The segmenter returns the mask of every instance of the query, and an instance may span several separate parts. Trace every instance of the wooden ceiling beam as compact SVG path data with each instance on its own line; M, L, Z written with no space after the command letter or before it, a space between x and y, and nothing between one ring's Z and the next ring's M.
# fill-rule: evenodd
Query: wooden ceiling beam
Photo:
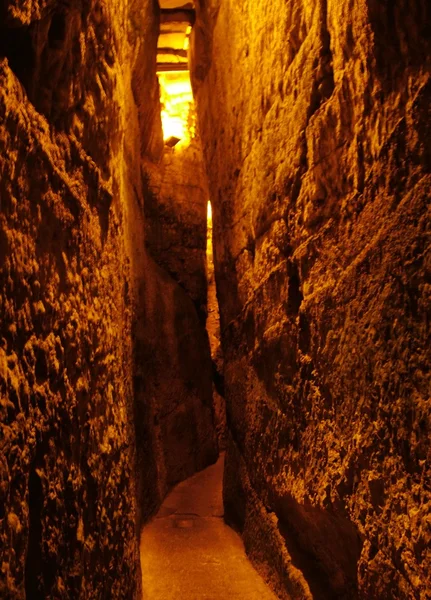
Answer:
M156 70L157 72L182 71L187 71L189 70L188 63L157 63L157 67Z
M181 49L175 49L167 47L158 47L157 50L157 54L160 55L162 54L178 56L178 57L187 58L188 54L187 50Z

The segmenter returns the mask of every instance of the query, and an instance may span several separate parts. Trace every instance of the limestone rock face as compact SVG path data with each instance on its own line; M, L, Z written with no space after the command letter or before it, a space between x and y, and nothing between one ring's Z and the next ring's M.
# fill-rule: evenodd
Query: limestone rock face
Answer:
M208 188L201 147L198 137L186 138L173 148L165 145L163 154L159 161L150 164L146 161L144 215L145 245L148 255L137 282L138 316L134 329L137 370L135 374L136 424L140 479L138 484L142 501L142 518L154 512L171 486L215 461L218 455L217 429L217 415L214 407L212 387L213 376L209 341L205 326L207 311L206 243ZM142 240L136 239L133 245L138 247Z
M48 124L27 101L19 83L3 59L0 68L0 159L1 316L0 380L1 390L1 573L0 594L2 598L36 598L101 597L138 598L140 589L134 480L135 457L130 374L132 365L130 299L125 287L129 276L125 248L119 233L123 231L121 201L101 179L100 170L74 138L52 132Z
M226 409L224 397L223 358L220 336L220 320L214 269L212 215L211 211L208 215L207 240L207 270L208 292L208 316L206 324L209 340L213 365L213 400L216 429L219 447L225 449L227 428L226 417Z
M140 228L134 230L131 246L136 266L135 281L136 317L133 329L135 361L134 387L135 391L135 423L138 446L138 482L141 522L157 509L168 490L176 483L215 461L218 455L215 417L212 398L212 368L209 342L205 327L207 309L206 252L206 239L207 181L199 139L185 140L174 149L166 145L158 160L148 161L148 152L144 157L144 204L130 216L133 223L141 223Z
M138 140L139 124L130 82L136 54L125 40L119 45L119 33L128 31L136 46L145 46L144 29L133 30L126 25L133 8L125 2L117 3L117 14L109 3L2 2L1 55L0 80L0 159L1 411L1 598L139 598L141 585L137 536L137 516L135 472L136 455L133 416L132 292L126 205L131 199L122 183L127 177L122 145L127 127ZM140 149L129 143L129 168L133 173L140 164ZM142 8L148 27L158 31L149 1Z
M138 444L139 467L143 518L153 511L173 485L216 461L218 454L213 417L211 360L207 337L191 300L178 284L149 259L147 263L147 276L140 284L140 307L142 317L135 330L135 351L139 359L135 374L136 415L135 419Z
M430 125L431 6L424 0L392 3L373 0L296 0L265 2L211 0L198 3L193 43L193 81L213 206L216 274L220 304L228 416L231 432L225 471L225 505L227 517L241 529L250 555L285 598L426 598L431 585L430 476L430 293L431 259L429 197L431 180Z
M192 355L190 334L198 321L195 309L178 285L152 263L145 253L143 180L151 162L160 160L163 150L157 78L155 73L158 20L151 0L85 1L72 2L3 0L0 4L0 527L0 598L95 598L141 598L138 528L177 477L173 472L178 464L179 478L215 458L216 449L206 389L211 390L210 365L206 338ZM154 384L178 371L180 362L189 364L185 380L180 376L171 389ZM156 324L159 300L167 316L169 344ZM144 405L154 420L135 421ZM194 443L204 454L196 457L188 445ZM174 460L165 444L175 439ZM165 459L160 470L152 468L160 455ZM149 369L151 350L159 362ZM190 405L181 412L180 401L186 398Z
M194 138L188 143L184 143L172 148L167 145L156 178L153 172L153 181L145 202L146 245L154 260L176 280L192 299L204 325L207 311L206 244L207 210L208 194L206 173L204 167L200 142L198 138Z

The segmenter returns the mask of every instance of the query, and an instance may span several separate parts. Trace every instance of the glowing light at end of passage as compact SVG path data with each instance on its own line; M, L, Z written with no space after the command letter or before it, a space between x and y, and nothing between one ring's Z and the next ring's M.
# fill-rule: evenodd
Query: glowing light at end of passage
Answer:
M165 141L171 137L175 137L181 140L185 135L184 122L182 118L178 117L174 117L170 115L167 111L162 111L161 115L163 132Z
M164 140L167 140L172 137L184 141L190 141L192 134L190 127L190 116L193 109L193 98L189 74L188 72L170 72L158 73L160 86L162 110L161 114Z

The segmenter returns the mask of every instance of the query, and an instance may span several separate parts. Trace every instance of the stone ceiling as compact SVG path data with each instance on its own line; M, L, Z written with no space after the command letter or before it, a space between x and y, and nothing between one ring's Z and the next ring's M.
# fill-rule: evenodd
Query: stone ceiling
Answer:
M161 9L160 28L160 32L158 44L158 71L181 71L188 70L188 59L187 55L188 47L188 38L195 18L194 3L181 0L159 0L159 4Z
M192 2L184 2L184 0L159 0L159 4L161 9L163 10L168 9L185 9L189 10L190 9L194 10L194 3Z

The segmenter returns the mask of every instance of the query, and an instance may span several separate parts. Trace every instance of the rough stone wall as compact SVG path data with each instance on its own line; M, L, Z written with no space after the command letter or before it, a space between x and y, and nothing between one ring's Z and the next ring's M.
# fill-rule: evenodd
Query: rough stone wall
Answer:
M5 598L140 598L141 588L138 547L138 526L166 489L165 475L154 470L157 451L153 422L135 423L142 407L165 401L155 389L155 401L142 384L141 372L158 379L161 373L144 371L149 344L166 346L161 334L155 342L148 306L156 295L169 297L170 332L185 355L190 349L182 338L195 309L171 298L182 291L155 268L144 251L143 179L148 161L160 159L163 147L156 75L157 16L152 1L119 0L115 2L86 0L75 2L3 0L0 4L0 480L0 597ZM199 371L198 384L193 373L176 386L199 386L204 375ZM158 368L169 378L171 356L166 351Z
M133 103L129 79L134 60L125 39L119 44L119 29L127 30L127 2L118 3L115 17L109 3L6 2L2 4L2 55L0 78L0 160L1 402L2 417L1 462L1 598L139 598L141 589L135 492L135 442L133 422L130 265L126 243L125 215L127 199L122 189L122 140L127 126L121 108ZM154 28L151 6L148 2L143 9ZM139 148L134 153L139 166Z
M153 513L171 486L216 460L218 453L216 426L217 417L213 407L212 384L213 375L209 342L205 327L207 312L206 247L206 226L208 191L200 141L195 136L190 142L184 141L174 148L166 147L157 161L146 161L144 215L145 244L148 254L137 290L140 308L135 330L136 350L141 356L135 378L138 402L136 418L138 439L142 448L139 472L144 474L140 483L143 515ZM148 462L148 447L154 458ZM142 240L136 239L135 246L140 244Z
M193 43L193 81L213 206L216 274L220 304L230 442L225 470L225 505L227 517L241 529L249 552L257 565L272 578L282 598L428 598L431 586L430 473L430 305L431 259L429 197L431 180L430 75L431 7L425 0L392 2L372 0L278 0L262 3L245 0L211 0L199 3Z
M210 348L205 329L206 305L205 249L207 188L201 149L198 140L174 150L167 147L149 161L148 152L144 157L143 185L145 200L139 208L135 208L129 220L135 224L131 246L136 264L134 286L137 300L135 324L133 328L135 361L134 385L135 389L135 419L138 444L138 496L141 500L141 523L154 512L171 486L217 460L218 452L212 396L212 374Z
M1 204L1 391L2 432L1 449L2 559L1 598L44 598L95 597L138 598L140 590L134 485L134 439L132 423L131 364L129 300L124 287L129 276L124 249L117 232L122 229L120 202L101 181L100 171L76 140L51 133L48 124L27 101L17 80L2 60L0 76Z
M142 401L137 404L136 427L138 436L141 457L140 470L143 474L141 495L144 517L154 511L172 486L215 461L218 453L213 418L211 361L207 337L192 302L185 292L160 268L148 258L146 278L140 282L140 305L143 317L140 323L136 323L136 350L140 359L135 375L138 391L142 393ZM154 457L152 462L148 456Z
M145 204L146 245L155 261L176 280L192 299L204 324L207 312L206 245L206 227L208 194L207 181L199 138L193 138L190 143L184 142L173 148L165 146L164 156L157 175L153 172L151 191L148 195Z

